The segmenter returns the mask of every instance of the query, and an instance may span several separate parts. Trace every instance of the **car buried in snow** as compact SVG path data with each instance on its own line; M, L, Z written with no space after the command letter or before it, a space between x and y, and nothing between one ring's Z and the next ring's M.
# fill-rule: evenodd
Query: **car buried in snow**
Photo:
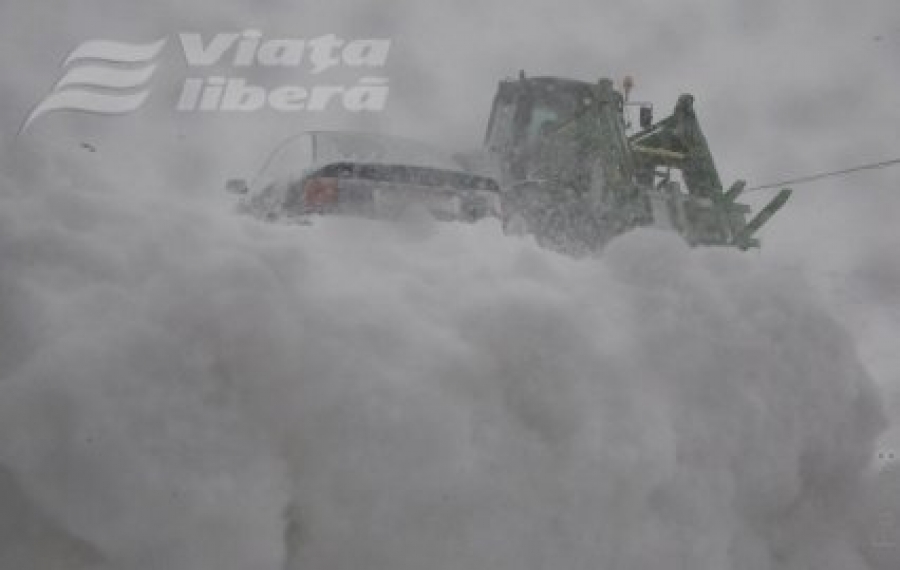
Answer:
M241 195L240 210L265 220L284 220L308 223L314 215L346 215L380 219L394 219L412 207L423 209L439 220L474 221L487 217L499 217L499 185L493 178L468 173L454 156L415 141L380 134L340 131L307 131L283 140L271 153L251 182L235 179L226 182L226 190Z

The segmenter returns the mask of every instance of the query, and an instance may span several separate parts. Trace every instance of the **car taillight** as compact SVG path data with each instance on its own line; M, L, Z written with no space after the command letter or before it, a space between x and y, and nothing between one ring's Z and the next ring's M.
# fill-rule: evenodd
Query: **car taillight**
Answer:
M320 212L336 203L338 199L338 182L337 178L317 178L310 178L304 185L303 192L303 198L304 208L309 212Z

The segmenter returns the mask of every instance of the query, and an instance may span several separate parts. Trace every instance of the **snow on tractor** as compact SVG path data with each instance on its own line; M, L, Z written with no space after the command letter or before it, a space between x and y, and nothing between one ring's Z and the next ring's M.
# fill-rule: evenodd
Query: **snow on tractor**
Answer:
M620 93L609 78L593 83L550 77L526 77L522 71L518 79L501 80L493 104L485 139L485 151L501 182L504 229L510 233L533 233L541 244L566 253L581 255L596 251L615 236L638 226L656 226L676 231L691 245L730 246L746 249L760 245L754 234L789 198L790 190L784 189L749 221L750 207L735 201L746 186L741 180L725 191L695 112L692 95L680 95L672 114L654 123L652 106L645 103L630 104L627 99L632 83L627 77ZM630 134L625 109L631 105L639 106L639 124L634 134Z

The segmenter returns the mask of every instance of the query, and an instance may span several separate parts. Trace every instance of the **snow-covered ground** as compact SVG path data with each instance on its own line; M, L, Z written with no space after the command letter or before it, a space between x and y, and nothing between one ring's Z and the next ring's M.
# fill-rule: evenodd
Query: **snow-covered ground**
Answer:
M690 250L669 234L643 230L616 240L601 258L577 261L537 248L529 239L504 237L494 221L471 225L323 220L311 227L269 225L234 215L228 208L119 194L109 189L12 189L4 194L0 217L3 365L0 386L0 463L18 483L2 490L67 532L91 545L115 568L457 568L669 568L673 563L690 568L864 570L861 551L875 513L866 496L875 441L884 426L880 397L849 333L799 271L733 251ZM50 546L17 553L17 567L36 567L73 546L51 534Z

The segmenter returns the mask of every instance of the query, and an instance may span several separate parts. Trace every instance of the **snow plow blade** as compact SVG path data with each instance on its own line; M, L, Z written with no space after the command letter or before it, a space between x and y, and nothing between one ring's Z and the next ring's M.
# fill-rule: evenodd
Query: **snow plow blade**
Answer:
M733 241L734 245L742 249L746 249L759 246L759 241L752 237L788 200L792 193L792 189L784 188L774 198L753 217L735 237Z

